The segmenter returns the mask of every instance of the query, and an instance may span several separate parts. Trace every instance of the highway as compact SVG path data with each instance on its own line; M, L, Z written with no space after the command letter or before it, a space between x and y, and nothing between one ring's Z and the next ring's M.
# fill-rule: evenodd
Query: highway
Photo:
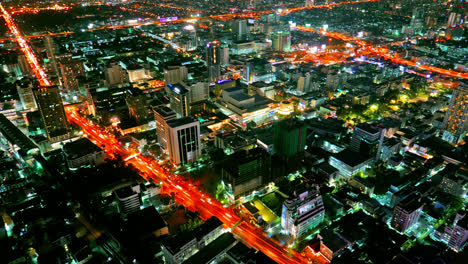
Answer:
M434 66L428 65L419 64L413 61L405 59L400 58L395 55L391 54L388 49L380 47L376 47L360 39L348 36L344 34L335 32L331 32L320 30L317 32L315 29L301 26L296 26L296 30L304 31L308 32L319 33L328 37L345 41L346 42L351 42L355 43L361 47L361 52L377 56L391 61L394 63L414 67L418 69L425 70L443 75L449 76L451 77L468 79L468 73L459 72L452 70L439 68Z
M174 197L175 201L192 211L198 212L202 219L207 219L213 216L221 220L226 228L233 228L232 233L252 247L261 251L275 261L279 263L328 263L328 260L320 254L308 255L308 257L292 250L267 237L267 235L262 230L243 220L233 211L229 208L227 208L213 198L202 191L190 181L179 176L171 173L159 165L157 161L140 155L134 150L125 149L116 138L88 120L79 114L77 109L73 107L67 107L66 111L69 122L80 126L85 135L96 144L104 149L110 156L117 155L122 156L128 165L131 165L137 169L142 177L155 182L162 183L162 194L170 195Z
M22 51L26 57L28 63L33 71L41 86L52 86L51 82L49 81L45 72L42 68L33 52L23 36L18 29L11 16L4 8L0 2L0 9L7 26L11 32L15 35L17 43Z

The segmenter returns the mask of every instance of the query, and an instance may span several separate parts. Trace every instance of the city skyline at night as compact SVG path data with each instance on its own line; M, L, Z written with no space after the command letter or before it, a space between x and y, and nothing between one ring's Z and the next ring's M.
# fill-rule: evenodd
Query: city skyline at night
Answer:
M12 0L0 2L3 21L0 39L0 142L2 147L0 163L0 246L5 263L420 263L467 263L468 229L466 207L468 200L468 146L465 142L468 129L468 5L465 1L435 0L285 0L188 1L182 0L26 1Z

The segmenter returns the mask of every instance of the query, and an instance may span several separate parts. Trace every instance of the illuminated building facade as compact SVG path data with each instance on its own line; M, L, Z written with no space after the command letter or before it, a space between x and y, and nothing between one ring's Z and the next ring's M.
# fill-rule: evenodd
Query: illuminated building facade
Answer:
M329 157L329 164L335 168L339 170L339 174L349 179L358 172L363 171L367 168L370 167L373 162L373 159L360 156L359 154L348 149L344 150Z
M215 82L219 79L220 75L220 69L222 57L221 54L221 46L219 41L214 41L208 43L205 48L206 54L205 61L206 59L206 65L208 69L208 78L210 82Z
M164 80L166 84L170 84L179 83L184 81L187 80L188 76L188 71L187 67L183 66L170 66L165 69L164 70Z
M123 66L113 63L112 63L107 67L105 69L105 78L108 85L113 86L117 85L121 85L127 82L128 81L128 77L126 71L121 67Z
M268 181L270 162L270 158L267 152L260 148L256 148L247 151L245 150L237 152L229 156L227 160L222 167L222 178L224 183L228 189L229 193L235 198L238 198L240 195L247 194L260 187L263 183Z
M291 49L291 36L290 32L280 31L271 34L272 46L273 50L278 51L290 51Z
M310 188L305 187L305 185L296 185L293 191L289 194L289 198L284 202L282 211L281 224L283 230L289 234L296 238L301 236L309 230L319 225L324 220L325 210L321 196L317 185Z
M179 83L175 84L168 84L168 88L170 92L170 103L171 109L175 111L176 112L178 117L186 117L190 115L190 92L185 88L183 84Z
M69 59L65 59L65 60L60 62L60 69L62 77L62 83L63 87L66 92L77 92L79 88L79 85L77 77L80 76L85 76L85 72L84 70L83 63L81 60Z
M415 224L418 222L423 206L423 205L420 201L420 195L413 193L404 199L396 206L394 210L393 215L391 222L391 226L397 230L401 232L405 232Z
M17 84L17 90L21 103L23 109L26 110L38 108L37 107L34 97L33 90L33 86L32 82L20 82L18 83Z
M460 86L455 89L452 95L443 123L443 134L442 138L447 141L451 143L456 144L460 142L468 131L468 85L465 83L461 83Z
M145 95L141 90L134 88L129 88L126 92L126 101L129 111L130 115L134 117L138 122L145 121L148 116L148 108L147 99Z
M51 142L56 142L67 139L69 135L68 123L66 117L62 101L57 86L53 86L51 87L40 87L34 90L34 95L41 117L47 136L48 140Z
M155 118L156 127L158 143L162 146L163 149L167 149L166 127L168 121L173 120L177 118L177 115L174 111L169 108L165 106L161 106L154 109L153 110Z
M365 124L360 124L355 127L351 141L350 149L355 152L359 153L365 157L369 156L376 160L380 159L381 150L385 135L386 129L364 123Z
M184 164L192 162L197 160L201 155L201 146L200 129L200 125L199 121L189 117L186 117L178 119L172 120L167 122L166 130L167 148L169 152L169 157L172 162L176 164Z

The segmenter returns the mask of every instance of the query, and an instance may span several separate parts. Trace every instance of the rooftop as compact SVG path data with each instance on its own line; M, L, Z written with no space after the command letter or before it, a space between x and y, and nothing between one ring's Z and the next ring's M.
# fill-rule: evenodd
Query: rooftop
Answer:
M87 138L81 138L77 140L72 142L67 143L63 146L63 150L66 156L69 158L73 159L81 157L90 154L102 151L102 150Z

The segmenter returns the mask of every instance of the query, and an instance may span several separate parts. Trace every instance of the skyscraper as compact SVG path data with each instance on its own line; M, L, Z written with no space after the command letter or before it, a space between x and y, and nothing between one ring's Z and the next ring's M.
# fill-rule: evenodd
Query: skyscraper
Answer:
M186 117L178 119L172 120L167 122L166 130L166 134L169 157L172 162L176 164L184 164L195 161L201 156L200 122L190 117Z
M235 39L238 40L246 40L247 38L248 33L247 20L243 19L237 19L232 21L232 31Z
M20 69L21 72L23 76L34 76L34 74L29 64L25 55L23 54L18 54L18 62Z
M280 31L276 32L271 34L272 43L272 46L273 50L278 51L290 51L291 43L291 37L290 32Z
M62 101L57 86L53 86L51 87L40 87L33 90L35 98L47 136L48 140L52 143L67 139L69 136L69 132L68 125Z
M113 86L117 85L121 85L127 82L128 82L128 77L126 72L122 67L121 65L113 63L112 63L106 67L104 72L105 74L105 78L108 85Z
M288 195L288 199L283 204L281 220L282 230L296 238L301 236L309 230L319 225L324 219L325 211L322 199L317 185L311 187L307 187L303 184L295 184L295 185Z
M464 137L468 131L468 84L462 82L453 92L443 123L442 130L443 128L443 134L442 138L447 141L451 143L456 144L460 142Z
M47 53L47 56L49 60L51 66L51 70L56 74L58 74L58 69L56 59L56 54L55 45L53 39L50 35L46 35L43 39L45 48Z
M37 106L34 98L33 89L33 83L29 81L19 81L16 85L18 94L22 105L23 110L28 110L37 108Z
M131 87L127 89L126 94L126 101L129 111L130 115L134 117L138 122L142 122L146 120L147 120L148 114L148 107L146 95L139 89Z
M420 201L420 197L417 193L413 193L404 199L396 206L394 210L393 215L391 222L391 226L401 232L405 232L415 224L418 222L423 205Z
M178 117L184 117L189 116L190 112L190 92L186 89L184 85L180 83L176 83L178 84L169 84L167 85L169 90L170 99L170 103L171 109L175 112L176 112Z
M230 194L236 198L244 194L249 193L258 188L263 184L266 184L269 180L271 163L270 165L270 156L266 151L260 148L253 148L255 149L239 151L229 156L222 166L222 179L228 189Z
M288 158L293 156L300 152L304 151L305 147L306 137L306 132L307 128L304 123L296 120L291 119L287 119L276 123L274 127L274 148L275 152L282 156L288 157Z
M173 84L182 82L188 79L188 71L187 67L183 66L170 66L164 69L164 80L166 84Z
M155 118L157 136L158 142L162 147L162 148L166 150L167 148L167 140L166 136L167 122L176 119L177 117L176 113L169 108L165 106L161 106L154 109L153 110Z
M77 77L79 76L83 76L86 74L85 73L82 60L70 59L64 59L66 60L60 62L60 67L62 78L62 84L65 91L69 93L72 92L78 92L79 88L79 85Z
M222 61L220 42L218 41L212 41L214 42L209 42L206 46L206 65L208 69L208 77L210 82L214 82L218 80L220 76L220 71L221 59Z
M386 129L364 123L355 126L352 138L351 139L350 149L355 152L360 153L364 157L371 157L373 156L376 161L380 159L381 150L386 130Z

